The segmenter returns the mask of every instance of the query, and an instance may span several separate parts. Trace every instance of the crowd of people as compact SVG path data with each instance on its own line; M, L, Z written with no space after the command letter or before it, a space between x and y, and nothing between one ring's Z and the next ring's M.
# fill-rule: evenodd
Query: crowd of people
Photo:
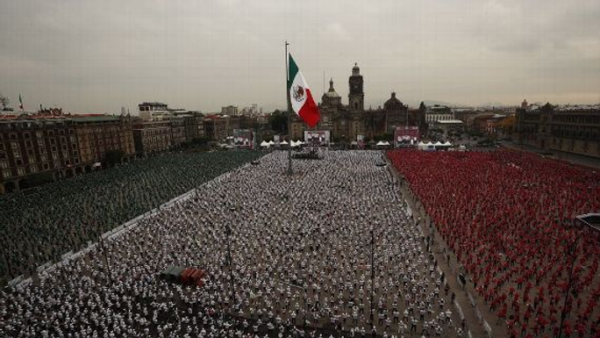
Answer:
M112 169L100 171L66 180L57 182L26 191L0 196L0 246L2 255L0 259L0 286L17 276L30 273L42 264L60 259L61 255L72 250L76 251L87 245L88 241L97 241L100 235L139 215L144 213L175 197L244 163L259 158L260 152L215 152L182 154L170 153L138 161Z
M294 175L286 175L287 156L285 152L272 152L253 165L245 165L195 190L187 199L179 201L140 221L138 225L106 241L88 253L40 275L39 280L21 289L3 290L0 295L0 336L29 337L319 337L466 337L467 325L453 305L454 297L419 225L411 216L400 193L398 183L387 168L380 165L383 153L375 151L324 152L321 160L294 160ZM170 266L197 268L207 272L203 287L182 285L161 279L158 273ZM146 182L147 189L159 189ZM129 198L142 191L136 189Z
M555 337L561 328L562 309L566 315L562 327L563 337L600 337L600 275L598 271L600 252L598 230L576 221L576 215L600 212L600 173L588 168L541 158L537 155L511 151L461 153L457 152L432 153L396 150L388 152L388 157L402 174L418 198L437 229L463 266L471 280L475 291L498 317L498 322L507 326L510 337ZM568 296L565 307L565 295L568 291Z

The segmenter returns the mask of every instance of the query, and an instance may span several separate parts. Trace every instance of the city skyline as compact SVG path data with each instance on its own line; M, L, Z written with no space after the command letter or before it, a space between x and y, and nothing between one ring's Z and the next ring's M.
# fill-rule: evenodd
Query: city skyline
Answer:
M360 2L328 2L308 1L297 3L274 1L249 2L237 1L214 1L206 3L153 1L107 2L61 2L60 6L37 0L6 3L0 17L0 91L11 100L11 106L17 110L19 93L23 96L26 110L46 106L60 106L73 113L118 113L124 105L133 113L142 101L158 101L189 109L214 112L227 105L249 106L255 102L269 110L285 106L285 82L284 41L289 40L291 51L301 65L306 78L318 98L327 89L329 79L334 78L336 90L347 104L348 80L352 65L357 62L365 79L365 108L381 106L394 90L401 100L410 104L430 100L476 106L490 102L516 106L523 100L561 104L591 104L600 102L600 22L600 2L581 0L567 3L556 1L485 1L463 0L440 3L379 1L376 5Z

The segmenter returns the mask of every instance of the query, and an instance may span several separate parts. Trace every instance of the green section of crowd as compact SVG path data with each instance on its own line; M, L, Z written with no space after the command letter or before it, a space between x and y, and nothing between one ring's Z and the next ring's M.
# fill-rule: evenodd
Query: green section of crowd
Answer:
M263 153L246 151L231 151L229 152L215 152L178 154L172 153L137 161L133 163L112 169L100 171L67 180L55 182L32 190L1 196L0 205L0 285L4 285L10 280L21 274L35 271L36 267L50 261L58 261L61 255L71 250L76 251L86 246L88 241L97 241L102 234L202 184L247 162L257 159Z

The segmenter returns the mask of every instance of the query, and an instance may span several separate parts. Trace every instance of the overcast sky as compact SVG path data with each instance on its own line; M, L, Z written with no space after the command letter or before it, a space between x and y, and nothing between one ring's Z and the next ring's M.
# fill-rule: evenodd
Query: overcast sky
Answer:
M596 0L450 0L380 1L259 0L179 1L139 0L115 1L55 0L1 0L0 5L0 92L9 97L12 107L18 107L18 94L22 95L27 110L43 106L58 106L74 113L118 113L122 105L134 112L141 101L162 101L171 106L213 112L226 105L250 106L253 102L268 108L285 107L285 65L284 40L290 41L290 50L316 96L321 98L325 79L334 78L336 89L347 105L348 80L353 64L357 62L364 77L366 107L382 105L394 89L401 100L413 105L425 99L473 105L491 102L518 104L524 99L556 103L597 103L600 99L600 1Z

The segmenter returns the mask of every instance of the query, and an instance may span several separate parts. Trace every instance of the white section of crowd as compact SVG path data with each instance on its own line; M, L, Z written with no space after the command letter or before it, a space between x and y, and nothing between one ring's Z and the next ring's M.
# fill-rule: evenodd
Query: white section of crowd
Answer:
M12 291L0 293L0 334L13 337L293 337L316 336L324 332L313 329L332 329L326 334L336 337L360 337L370 333L370 296L374 296L374 330L382 337L464 336L464 325L451 310L453 299L432 255L425 249L426 241L420 228L410 217L393 178L386 168L377 166L383 154L373 151L324 152L324 160L294 160L295 176L285 176L287 153L276 152L262 158L258 165L246 165L205 184L128 223L106 236L102 245L95 244L55 265L40 272L40 285L28 283ZM158 273L170 265L199 268L208 271L208 280L203 288L183 286L158 279ZM231 265L227 255L226 227L231 228L230 243L232 254ZM371 280L371 261L375 261L373 284ZM371 248L371 230L375 241ZM231 298L234 287L236 303Z

